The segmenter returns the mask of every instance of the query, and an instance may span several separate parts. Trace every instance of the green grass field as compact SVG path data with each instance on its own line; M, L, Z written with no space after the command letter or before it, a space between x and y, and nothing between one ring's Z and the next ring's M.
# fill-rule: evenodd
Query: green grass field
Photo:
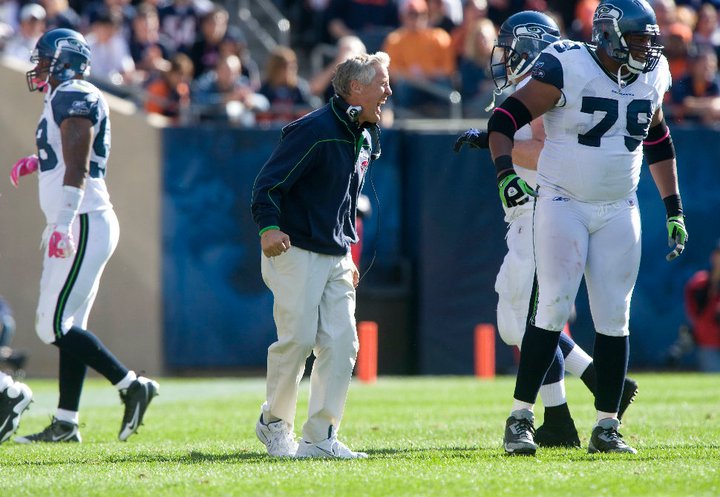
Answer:
M494 381L481 381L468 377L381 378L374 386L353 381L340 437L352 448L369 452L369 459L350 461L306 460L281 460L269 458L255 437L254 426L264 394L263 379L161 379L161 395L152 404L140 432L124 444L116 439L123 410L115 390L102 380L88 380L81 408L82 444L23 446L10 441L0 446L0 497L260 496L610 496L714 496L720 496L720 378L716 375L674 374L639 374L640 394L628 411L621 432L639 451L639 455L588 455L585 449L540 449L536 457L506 457L501 447L502 430L509 410L514 378L500 377ZM55 381L29 381L36 399L24 416L18 433L27 434L47 426L57 398ZM568 378L568 397L584 445L595 418L590 395L578 379ZM306 417L307 386L304 381L295 432Z

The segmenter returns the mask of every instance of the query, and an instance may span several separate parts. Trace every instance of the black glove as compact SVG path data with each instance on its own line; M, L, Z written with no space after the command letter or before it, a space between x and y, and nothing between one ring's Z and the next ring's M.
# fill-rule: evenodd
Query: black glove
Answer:
M489 148L488 138L489 134L485 131L480 131L474 128L471 128L458 137L453 147L454 152L459 152L463 145L467 143L472 148L486 149Z

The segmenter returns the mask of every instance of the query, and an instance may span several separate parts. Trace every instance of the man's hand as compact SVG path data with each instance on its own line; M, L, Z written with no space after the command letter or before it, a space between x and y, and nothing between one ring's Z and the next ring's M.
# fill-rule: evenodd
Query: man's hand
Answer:
M39 167L38 155L30 155L30 156L22 158L13 165L10 175L10 179L13 185L17 188L19 184L19 177L34 173Z
M489 146L488 141L488 133L485 131L480 131L474 128L471 128L459 136L453 147L454 152L458 153L464 144L468 144L471 148L488 149Z
M261 236L261 246L263 253L266 257L273 257L278 256L287 251L291 245L289 236L278 229L271 229L264 232Z
M674 216L667 218L666 224L668 232L668 244L671 248L674 243L674 248L670 253L666 255L666 260L670 261L681 255L684 250L688 238L688 234L684 222L684 216L680 215L678 216Z
M64 258L73 257L76 251L70 227L68 226L55 225L48 241L48 256L51 258Z
M537 192L532 188L512 170L507 170L498 177L498 185L500 197L504 206L508 208L524 204L529 201L531 197L537 197Z

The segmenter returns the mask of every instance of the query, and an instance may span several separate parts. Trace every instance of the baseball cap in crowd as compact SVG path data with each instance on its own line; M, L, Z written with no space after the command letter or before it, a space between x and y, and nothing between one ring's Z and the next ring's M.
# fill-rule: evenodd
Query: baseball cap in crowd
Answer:
M33 3L27 3L20 11L20 21L23 22L31 19L42 20L46 19L46 11L41 5Z

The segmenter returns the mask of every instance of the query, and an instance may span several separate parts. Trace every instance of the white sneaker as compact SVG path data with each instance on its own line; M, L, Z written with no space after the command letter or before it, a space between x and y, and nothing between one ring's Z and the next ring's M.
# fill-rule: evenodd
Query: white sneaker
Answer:
M348 459L367 458L367 454L363 452L355 452L349 449L345 444L338 440L336 436L331 437L318 443L313 443L303 440L300 441L295 457L302 458L314 457L329 458Z
M284 421L280 420L265 424L261 413L260 418L256 424L256 434L258 438L267 448L268 454L275 457L295 457L298 448L298 444L295 440L295 436L291 425Z

